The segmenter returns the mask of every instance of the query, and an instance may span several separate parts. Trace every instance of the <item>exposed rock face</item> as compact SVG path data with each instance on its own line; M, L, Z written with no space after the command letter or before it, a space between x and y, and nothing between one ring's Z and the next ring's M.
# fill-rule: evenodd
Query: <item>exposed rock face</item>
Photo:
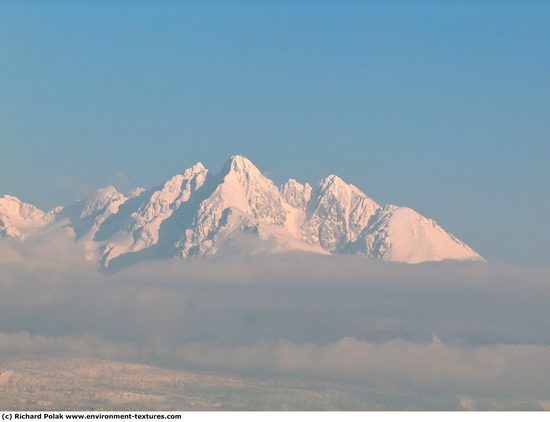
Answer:
M306 205L310 200L312 191L312 187L308 183L302 184L298 182L294 179L289 179L285 184L281 186L281 193L285 201L290 205L295 208L301 209L305 209Z
M379 208L379 205L354 186L347 184L338 176L330 175L321 181L313 193L312 198L307 204L306 213L306 220L302 227L301 236L311 243L317 243L322 247L331 252L344 250L349 243L355 241L361 232L367 225L370 219Z

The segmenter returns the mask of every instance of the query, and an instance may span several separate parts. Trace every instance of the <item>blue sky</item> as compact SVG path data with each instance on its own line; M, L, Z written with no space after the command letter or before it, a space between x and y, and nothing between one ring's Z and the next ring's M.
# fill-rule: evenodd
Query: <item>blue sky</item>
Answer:
M96 188L113 182L121 190L136 186L152 186L198 161L217 172L227 157L238 152L247 156L278 183L291 176L312 183L333 172L356 185L380 202L412 206L464 240L491 261L550 266L550 4L546 2L292 2L288 1L226 2L4 2L0 4L0 193L9 193L45 208L83 197Z

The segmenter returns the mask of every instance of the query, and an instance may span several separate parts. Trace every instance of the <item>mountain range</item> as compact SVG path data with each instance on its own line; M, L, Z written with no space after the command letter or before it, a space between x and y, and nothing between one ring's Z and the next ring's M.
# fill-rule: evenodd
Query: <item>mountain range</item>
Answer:
M137 188L123 195L112 186L98 190L93 197L45 212L10 195L0 196L0 236L15 242L24 242L43 235L53 227L63 227L84 250L88 260L96 261L102 269L115 270L145 260L220 254L224 252L250 254L301 251L324 254L351 254L377 260L410 263L449 260L485 261L476 251L443 229L433 220L419 214L411 208L379 204L356 187L335 175L329 175L314 186L291 179L278 187L249 160L241 155L235 155L228 160L218 174L211 173L200 162L151 189Z

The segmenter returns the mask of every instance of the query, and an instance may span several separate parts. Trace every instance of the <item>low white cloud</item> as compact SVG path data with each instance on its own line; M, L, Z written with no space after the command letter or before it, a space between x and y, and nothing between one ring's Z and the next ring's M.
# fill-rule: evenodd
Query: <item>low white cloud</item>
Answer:
M0 266L4 267L13 264L20 264L16 267L21 271L50 269L54 269L63 272L70 268L77 268L81 269L86 266L83 249L74 240L74 233L71 228L55 226L40 234L40 236L31 236L23 242L6 238L0 237Z
M321 346L281 341L256 345L214 349L202 346L187 347L181 350L185 361L208 367L245 370L253 373L268 372L293 376L305 375L309 377L317 377L344 380L350 380L374 387L385 387L390 385L403 389L445 390L458 393L466 391L472 394L486 393L489 389L495 395L537 395L544 397L550 389L550 346L524 345L498 345L474 347L453 345L429 344L398 340L381 343L373 343L352 338L344 338L336 342Z
M110 275L101 275L78 256L55 257L55 250L64 251L62 241L46 254L22 249L23 263L5 260L0 265L0 351L4 354L72 354L233 373L257 377L280 377L335 382L392 393L398 398L413 392L452 398L464 408L475 408L479 397L493 397L499 400L525 399L548 404L550 387L550 270L473 264L443 263L411 266L374 263L354 257L291 255L174 260L145 264Z

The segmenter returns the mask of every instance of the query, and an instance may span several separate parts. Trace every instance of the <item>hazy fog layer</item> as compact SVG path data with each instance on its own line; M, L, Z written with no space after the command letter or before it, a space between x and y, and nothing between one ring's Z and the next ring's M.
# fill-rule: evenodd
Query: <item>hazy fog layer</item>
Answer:
M342 383L354 387L384 391L398 403L407 393L442 396L441 408L449 397L466 398L467 408L490 397L502 404L524 400L542 405L550 399L550 270L478 264L441 263L411 266L379 264L354 257L291 255L197 259L152 263L109 275L99 274L95 268L83 262L65 243L65 237L51 233L47 246L31 244L22 249L4 242L0 246L0 352L4 355L67 355L147 363L178 369L203 370L258 378L284 377L295 380Z

